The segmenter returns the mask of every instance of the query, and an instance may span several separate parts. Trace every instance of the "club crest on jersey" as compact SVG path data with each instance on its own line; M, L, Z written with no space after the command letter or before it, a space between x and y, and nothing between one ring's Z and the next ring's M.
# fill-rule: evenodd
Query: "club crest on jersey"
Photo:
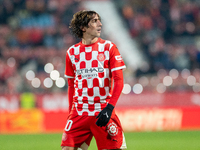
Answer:
M118 130L117 125L113 122L107 125L107 132L112 136L116 136L118 134Z
M63 133L62 137L62 141L66 141L67 139L67 134L65 133Z
M105 59L105 55L103 54L99 54L98 53L97 58L99 61L104 61Z

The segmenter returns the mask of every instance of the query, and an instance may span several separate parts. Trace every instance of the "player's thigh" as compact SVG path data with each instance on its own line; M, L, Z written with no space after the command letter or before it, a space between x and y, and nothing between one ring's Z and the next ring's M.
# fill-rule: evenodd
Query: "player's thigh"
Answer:
M68 118L65 129L63 133L61 146L65 146L66 148L64 150L68 148L69 147L81 147L83 150L82 146L85 144L86 146L83 147L89 146L88 145L89 145L92 138L92 134L90 130L88 122L90 121L88 117L86 116L81 116L73 115ZM87 148L83 148L85 149Z
M96 124L92 126L92 132L95 138L97 143L97 147L100 149L106 149L104 150L110 149L108 150L122 149L122 148L126 149L126 144L122 128L121 124L116 114L114 113L111 118L107 125L104 127L100 127L96 125Z

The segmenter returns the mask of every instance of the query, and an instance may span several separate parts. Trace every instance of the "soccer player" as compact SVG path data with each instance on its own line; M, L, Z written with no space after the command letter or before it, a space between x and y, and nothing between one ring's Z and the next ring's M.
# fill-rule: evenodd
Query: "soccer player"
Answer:
M80 42L72 46L67 50L66 57L66 62L65 75L68 79L68 90L69 108L70 114L69 114L65 129L63 133L61 147L62 145L62 150L76 150L80 148L87 150L93 136L94 136L99 150L117 150L126 149L125 139L119 119L115 113L114 108L123 88L123 69L126 68L123 60L115 44L110 41L101 39L100 36L102 25L99 14L94 11L89 11L83 10L75 13L71 21L70 26L73 34L77 37L82 39Z

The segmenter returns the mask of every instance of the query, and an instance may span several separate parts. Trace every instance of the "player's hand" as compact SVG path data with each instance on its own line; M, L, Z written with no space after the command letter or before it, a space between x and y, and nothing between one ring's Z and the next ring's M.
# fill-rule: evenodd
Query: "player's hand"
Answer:
M108 103L108 105L100 112L96 118L97 118L96 125L102 127L102 126L106 126L106 125L109 121L111 117L113 109L114 109L114 106Z

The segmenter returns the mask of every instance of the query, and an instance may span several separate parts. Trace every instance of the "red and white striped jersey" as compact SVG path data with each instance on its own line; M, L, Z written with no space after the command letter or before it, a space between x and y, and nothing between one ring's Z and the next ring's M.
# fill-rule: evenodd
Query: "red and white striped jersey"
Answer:
M123 60L115 44L107 40L104 40L100 38L94 43L89 45L85 45L80 42L70 47L67 51L66 56L66 60L65 77L70 78L74 78L74 84L75 92L73 98L73 103L79 115L83 115L94 116L96 112L100 111L106 106L109 101L111 94L111 89L112 71L126 68Z

